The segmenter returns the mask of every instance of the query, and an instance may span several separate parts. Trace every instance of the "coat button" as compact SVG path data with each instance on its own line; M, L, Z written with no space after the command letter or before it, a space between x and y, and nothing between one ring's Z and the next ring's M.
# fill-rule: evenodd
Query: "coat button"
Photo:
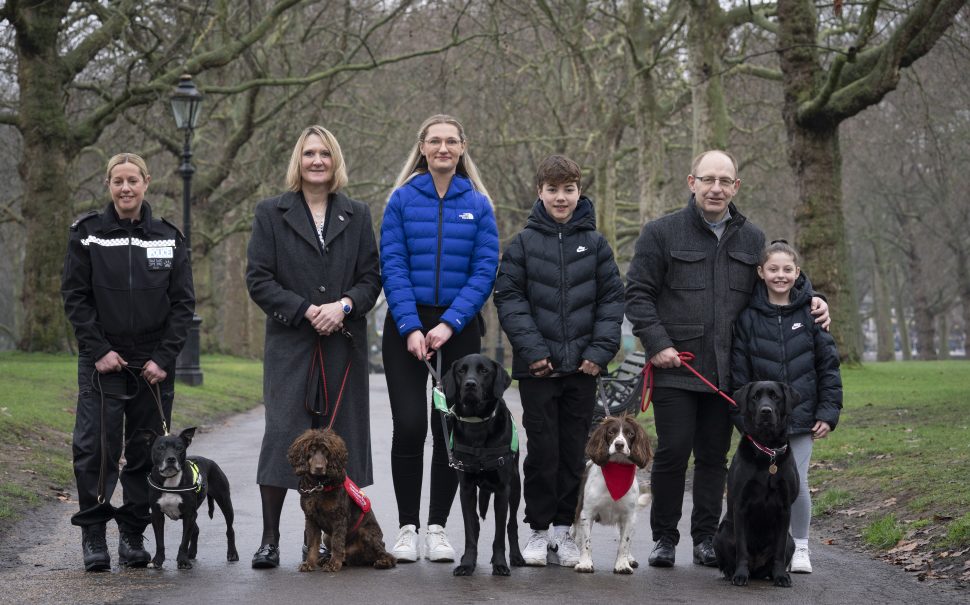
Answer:
M326 291L326 287L321 285L321 286L318 287L318 291L322 293Z

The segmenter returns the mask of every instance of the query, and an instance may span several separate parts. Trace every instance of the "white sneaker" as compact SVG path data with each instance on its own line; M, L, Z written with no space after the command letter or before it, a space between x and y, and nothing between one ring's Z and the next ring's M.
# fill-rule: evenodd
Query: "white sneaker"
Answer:
M559 566L574 568L578 563L580 558L579 550L570 534L568 526L554 527L554 537L550 549L556 554Z
M412 523L401 527L399 531L397 539L393 548L392 553L399 562L415 562L418 558L418 546L416 526Z
M810 552L807 547L796 547L789 568L792 573L812 573L812 568L809 556Z
M526 565L531 566L546 566L549 543L547 530L533 530L522 553Z
M448 539L443 526L433 524L428 526L426 533L426 556L430 561L437 562L452 562L455 558L455 552Z

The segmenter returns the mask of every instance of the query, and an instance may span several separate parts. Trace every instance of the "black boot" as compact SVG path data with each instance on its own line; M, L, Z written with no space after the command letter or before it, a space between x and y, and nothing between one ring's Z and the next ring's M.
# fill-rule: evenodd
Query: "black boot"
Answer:
M82 527L82 544L83 560L86 571L105 571L110 570L111 564L105 537L105 524L98 524L96 525L86 526Z
M120 534L118 550L119 559L119 563L124 566L135 568L141 568L147 566L152 557L144 548L142 534L133 532L121 531Z

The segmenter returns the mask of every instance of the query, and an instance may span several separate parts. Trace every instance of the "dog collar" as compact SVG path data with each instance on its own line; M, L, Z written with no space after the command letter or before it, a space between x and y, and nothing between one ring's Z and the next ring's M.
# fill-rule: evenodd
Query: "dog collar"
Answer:
M192 484L187 487L169 487L157 485L153 482L150 472L148 475L148 484L153 488L166 493L179 493L193 491L200 493L204 485L198 467L195 462L191 460L187 460L186 465L190 470L192 478Z
M788 443L778 448L769 448L759 443L749 435L745 435L746 437L756 449L769 457L770 464L768 468L769 474L773 475L777 473L778 468L775 462L776 458L786 453L788 449Z

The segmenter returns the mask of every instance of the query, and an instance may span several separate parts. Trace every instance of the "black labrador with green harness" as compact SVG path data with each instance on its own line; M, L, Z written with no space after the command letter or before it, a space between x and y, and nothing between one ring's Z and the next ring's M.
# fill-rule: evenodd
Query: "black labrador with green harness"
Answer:
M494 494L495 528L491 562L494 575L508 576L511 572L506 559L505 528L509 539L509 559L514 566L521 566L525 563L519 548L516 517L521 494L517 429L502 396L511 383L510 375L496 362L482 355L472 354L455 361L442 380L444 391L434 394L435 406L453 420L449 452L450 464L458 471L465 536L465 549L458 566L453 570L456 576L472 575L476 567L480 526L477 512L484 519L487 511L489 496Z

